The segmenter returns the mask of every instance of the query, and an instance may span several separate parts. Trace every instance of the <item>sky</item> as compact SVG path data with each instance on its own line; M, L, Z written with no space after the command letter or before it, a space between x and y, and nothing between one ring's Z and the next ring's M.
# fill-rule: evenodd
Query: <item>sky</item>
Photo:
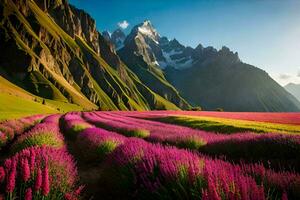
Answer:
M223 46L227 46L233 51L238 52L241 60L246 63L251 64L266 71L278 82L283 86L289 82L300 83L300 0L69 0L70 3L88 12L96 20L98 31L108 30L111 32L120 27L127 33L136 25L146 20L150 20L161 36L166 36L170 39L175 38L183 44L187 46L195 47L199 44L206 46L212 46L219 49Z

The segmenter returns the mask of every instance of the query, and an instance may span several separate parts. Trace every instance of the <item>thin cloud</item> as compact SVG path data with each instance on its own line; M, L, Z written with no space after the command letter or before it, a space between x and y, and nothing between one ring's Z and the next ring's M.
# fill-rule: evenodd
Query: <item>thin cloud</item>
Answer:
M279 77L281 79L286 80L291 78L291 75L287 74L280 74Z
M300 77L300 70L299 68L297 75L297 77Z
M125 20L123 21L118 23L118 26L123 29L126 29L129 25L129 23Z

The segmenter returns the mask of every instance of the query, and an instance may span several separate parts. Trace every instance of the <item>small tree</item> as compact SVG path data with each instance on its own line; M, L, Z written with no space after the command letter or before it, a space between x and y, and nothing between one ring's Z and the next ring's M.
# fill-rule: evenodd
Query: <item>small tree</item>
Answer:
M216 111L220 112L224 112L224 109L222 108L217 108Z
M198 106L197 107L193 107L192 106L191 111L202 111L202 108Z

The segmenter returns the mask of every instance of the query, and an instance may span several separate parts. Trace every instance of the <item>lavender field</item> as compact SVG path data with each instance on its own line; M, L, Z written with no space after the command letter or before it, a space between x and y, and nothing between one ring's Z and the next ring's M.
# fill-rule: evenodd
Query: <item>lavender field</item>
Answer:
M242 131L230 134L214 131L208 131L168 122L162 122L164 118L181 116L185 113L178 112L72 112L64 115L57 114L48 116L39 115L16 120L5 121L0 124L0 144L1 149L0 164L0 199L23 199L27 200L36 199L64 199L68 200L83 199L195 199L224 200L247 199L251 200L266 199L275 200L300 199L300 136L294 133L275 133ZM201 113L191 112L185 117L196 116ZM278 120L273 125L287 124L285 119L283 124ZM268 121L271 116L265 116Z

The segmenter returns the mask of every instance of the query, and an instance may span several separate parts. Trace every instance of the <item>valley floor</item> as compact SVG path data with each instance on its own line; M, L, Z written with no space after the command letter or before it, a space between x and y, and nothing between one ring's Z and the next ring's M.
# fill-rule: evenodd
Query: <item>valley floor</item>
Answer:
M36 115L19 119L4 121L0 124L0 199L142 199L287 199L300 199L300 113L237 113L215 112L169 111L131 112L114 111L110 112L96 111L94 112L70 112L66 114L54 114Z

